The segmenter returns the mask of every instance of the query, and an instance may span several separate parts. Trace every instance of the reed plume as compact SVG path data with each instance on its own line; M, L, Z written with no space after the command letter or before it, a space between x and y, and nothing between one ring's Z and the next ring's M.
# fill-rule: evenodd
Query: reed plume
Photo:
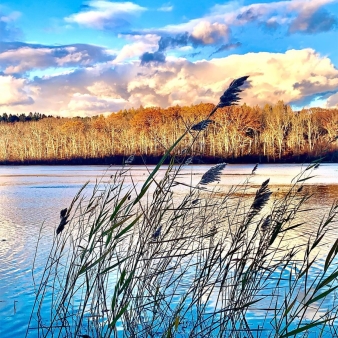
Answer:
M272 221L272 219L271 215L268 215L264 220L262 224L261 225L261 229L262 231L266 231L271 225Z
M212 167L205 173L203 175L199 183L199 184L204 185L206 185L215 182L219 182L221 178L221 173L226 166L228 164L224 163L220 163Z
M251 174L255 174L256 171L258 167L258 163L257 162L252 170Z
M270 179L267 179L267 180L263 182L259 189L256 192L254 200L250 208L250 213L249 211L248 217L251 218L258 214L266 204L268 201L272 193L269 188L268 185Z
M69 213L67 213L67 208L60 210L60 219L61 219L59 224L56 230L56 234L58 235L63 231L65 226L69 221L67 220L69 216Z
M214 115L218 108L226 107L227 106L236 105L240 98L239 95L242 91L241 87L249 77L250 76L244 76L239 78L232 81L227 89L220 98L220 99L219 103L215 106L209 114L207 118L193 125L190 129L195 131L199 131L200 132L204 130L208 127L210 123L214 123L214 121L209 118Z
M207 120L203 120L196 124L191 127L191 130L198 131L202 131L206 129L209 125L210 124L215 121L208 119Z

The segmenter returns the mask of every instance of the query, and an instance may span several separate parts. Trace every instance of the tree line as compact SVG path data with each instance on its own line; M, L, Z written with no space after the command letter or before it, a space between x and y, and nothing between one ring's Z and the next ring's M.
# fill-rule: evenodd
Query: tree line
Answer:
M154 107L123 110L105 117L101 115L90 118L58 118L45 116L37 119L0 122L0 163L7 163L71 163L75 161L87 163L95 159L96 163L104 163L104 159L124 158L130 155L139 155L149 159L163 154L186 129L206 118L214 105L205 103L183 107L177 106L166 108ZM273 105L268 104L263 107L243 105L227 107L219 109L207 129L201 133L192 151L196 159L210 159L221 158L228 161L259 161L263 162L282 161L301 161L326 156L327 161L338 161L338 109L312 108L294 112L290 106L280 101ZM184 154L196 132L192 130L175 151L177 155Z
M19 115L13 114L2 113L4 114L0 115L0 122L11 123L20 122L37 121L48 117L50 118L54 117L51 115L47 116L47 115L35 112L35 113L30 112L29 114L21 114Z

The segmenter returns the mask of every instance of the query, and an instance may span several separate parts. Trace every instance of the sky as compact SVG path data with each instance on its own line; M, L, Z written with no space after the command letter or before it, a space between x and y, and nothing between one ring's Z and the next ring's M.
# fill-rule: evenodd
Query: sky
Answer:
M338 108L338 0L263 0L259 2L252 0L225 1L203 0L172 0L168 2L145 0L131 1L83 0L2 0L0 4L0 113L17 114L33 112L63 116L91 116L110 113L133 107L188 105L204 102L217 103L220 96L233 79L246 75L250 76L246 89L242 94L243 102L253 105L275 104L279 99L297 109L316 106L326 108Z

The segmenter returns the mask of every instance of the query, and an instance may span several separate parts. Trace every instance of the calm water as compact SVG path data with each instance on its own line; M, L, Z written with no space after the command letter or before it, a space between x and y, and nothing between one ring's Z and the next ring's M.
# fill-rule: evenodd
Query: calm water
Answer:
M50 245L52 236L59 221L59 211L68 206L78 189L88 180L93 184L107 170L106 166L24 166L20 167L0 166L0 338L23 337L26 331L27 324L34 299L32 273L32 268L38 234L42 224L46 224L46 230L42 239L39 254L36 258L37 271L42 266ZM312 178L308 187L315 195L311 202L311 207L315 208L310 216L307 230L311 231L313 224L311 220L323 214L338 197L338 165L323 164L313 173L317 176ZM300 172L302 166L292 164L284 165L260 165L251 183L259 185L266 179L270 177L270 186L273 191L283 191L287 189L293 177ZM228 165L224 171L219 186L226 191L233 185L242 183L251 172L253 165ZM209 166L190 166L187 170L183 171L181 179L189 183L197 183L204 172L208 170ZM146 178L147 172L145 167L132 167L131 171L134 181L141 182ZM108 168L109 174L113 174L117 167ZM301 235L297 240L301 241ZM28 336L33 337L33 333Z

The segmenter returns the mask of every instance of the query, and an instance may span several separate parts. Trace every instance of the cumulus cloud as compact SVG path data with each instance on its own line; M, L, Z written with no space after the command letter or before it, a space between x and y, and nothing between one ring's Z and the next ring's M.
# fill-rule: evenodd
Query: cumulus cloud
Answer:
M330 96L329 97L327 100L327 102L326 106L329 108L338 108L338 92Z
M229 28L225 25L217 22L211 23L207 21L200 21L194 28L191 34L193 40L196 45L202 44L205 45L209 45L217 43L228 39L230 32Z
M125 60L130 59L137 57L137 58L142 57L143 54L147 52L155 52L158 48L158 41L161 38L155 35L149 34L144 36L140 35L130 36L124 36L124 37L133 41L133 43L124 45L121 50L117 53L116 57L113 62L113 64L119 63Z
M148 71L152 73L129 82L128 89L133 95L137 92L137 88L147 87L161 98L162 105L183 104L197 103L201 101L217 102L218 98L232 79L246 74L250 75L251 88L243 93L243 101L254 105L275 102L282 99L286 102L296 102L308 98L314 98L328 91L338 90L338 71L327 57L322 57L310 48L302 50L291 50L284 53L251 53L243 55L234 55L209 61L190 62L183 59L178 59L159 66L155 69ZM147 106L147 101L141 103ZM301 87L296 84L302 83Z
M147 9L131 2L113 2L102 0L94 0L88 2L81 12L77 13L65 18L65 21L69 23L74 23L91 28L102 30L119 30L128 27L132 18L138 15Z
M331 93L327 104L332 106L337 103L337 95L333 94L338 90L338 71L328 57L323 57L310 48L301 50L290 50L284 53L250 53L242 55L233 55L222 58L192 62L182 58L168 58L166 63L153 63L151 67L143 66L137 61L126 64L116 64L113 68L108 64L104 64L77 70L67 74L42 78L35 78L29 84L23 80L7 76L7 87L12 88L6 98L2 97L0 101L6 112L20 113L19 106L12 107L13 104L30 104L34 98L34 110L50 114L77 116L77 115L88 116L131 107L158 105L165 107L176 104L185 105L202 102L218 102L218 98L233 79L245 75L250 75L250 87L242 93L243 101L251 105L273 103L281 99L288 103L304 102ZM30 95L33 87L36 91ZM28 107L22 106L25 112Z
M195 47L211 45L226 41L228 40L230 32L229 28L225 25L216 23L212 24L206 21L200 21L193 29L191 33L187 32L174 35L163 33L158 41L158 47L156 51L152 50L151 52L147 51L142 54L140 58L142 65L152 62L165 62L166 58L165 52L170 49L174 49L182 51L186 51L192 48L191 45Z
M232 2L225 5L217 5L212 8L209 13L202 17L193 19L189 21L174 25L169 25L159 28L152 28L129 32L129 36L135 35L139 36L144 35L155 35L159 37L157 52L152 48L145 51L141 57L141 61L145 58L144 62L150 58L162 62L164 56L168 49L179 51L183 48L190 47L199 48L207 46L215 46L216 50L211 56L217 53L239 47L239 45L234 43L230 43L233 34L239 33L243 26L247 26L249 30L256 29L261 29L270 31L274 31L278 30L278 35L283 34L288 35L296 33L313 34L334 29L337 25L337 21L334 15L328 12L325 6L338 0L284 0L280 1L276 1L257 3L241 6L241 2Z
M216 44L228 41L231 32L228 26L225 24L217 22L212 22L201 19L195 19L186 24L183 24L175 26L167 26L161 29L151 30L154 34L158 34L161 38L159 42L159 51L163 51L169 48L179 48L190 44L196 47Z
M336 18L333 14L329 13L325 6L338 0L285 0L281 1L276 1L256 3L244 6L240 6L240 2L234 2L224 5L215 5L208 14L203 17L194 19L177 25L168 25L158 29L148 29L143 31L149 33L174 36L188 32L192 39L194 38L202 44L226 43L230 38L232 28L255 24L259 27L266 29L275 30L279 28L286 34L293 34L299 32L313 34L330 30L336 27Z
M109 113L119 110L126 106L126 101L121 98L113 98L109 96L96 96L88 94L75 93L72 96L67 106L66 114L72 116L84 115L88 116L93 115Z
M139 57L143 55L150 52L146 52L152 47L142 42L136 42L136 43L124 45L120 51L119 52L116 58L113 63L115 64L134 57L137 56Z
M37 45L15 42L11 43L2 43L0 49L0 69L6 74L21 74L28 71L36 69L45 69L51 67L89 66L97 63L109 61L114 59L113 55L103 48L98 46L82 44L78 44L61 46L51 46Z
M121 96L119 92L118 87L115 86L117 85L111 85L104 81L99 80L86 87L90 95L101 98L110 98L121 99Z
M111 112L124 108L133 107L127 100L130 96L127 92L127 84L131 79L136 77L137 73L135 68L131 68L129 64L121 64L112 68L111 63L107 63L79 69L70 72L52 76L36 77L30 81L25 82L30 92L34 92L34 110L48 114L64 116L92 116L101 113ZM14 114L26 113L33 109L27 105L13 106L9 104L1 107L1 111Z
M0 96L0 106L7 106L26 105L30 105L34 103L33 98L29 94L29 90L25 79L17 79L12 76L0 76L0 89L1 87Z

